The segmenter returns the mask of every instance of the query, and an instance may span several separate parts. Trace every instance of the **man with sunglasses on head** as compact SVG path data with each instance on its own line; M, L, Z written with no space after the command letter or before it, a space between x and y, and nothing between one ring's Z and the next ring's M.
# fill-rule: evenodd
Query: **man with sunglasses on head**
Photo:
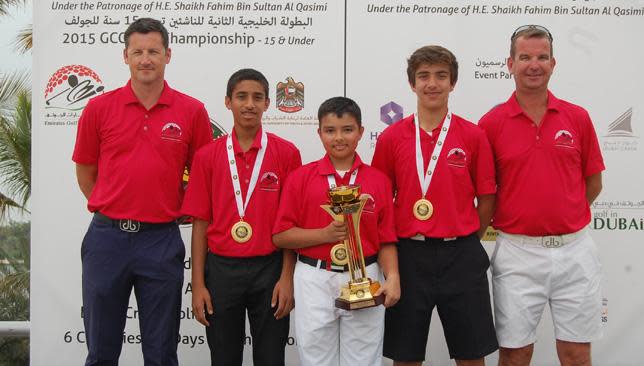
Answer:
M601 172L605 169L593 123L585 109L555 97L547 88L556 62L553 56L553 37L546 28L536 25L527 25L518 28L512 35L510 53L507 64L515 80L516 90L508 101L495 107L479 120L479 124L486 132L494 153L497 175L496 209L492 223L498 231L497 244L491 260L496 327L499 346L499 365L529 365L536 339L536 329L545 305L549 303L554 325L557 352L561 365L591 365L591 342L601 337L601 298L600 289L601 267L596 246L587 229L591 216L590 205L602 189Z

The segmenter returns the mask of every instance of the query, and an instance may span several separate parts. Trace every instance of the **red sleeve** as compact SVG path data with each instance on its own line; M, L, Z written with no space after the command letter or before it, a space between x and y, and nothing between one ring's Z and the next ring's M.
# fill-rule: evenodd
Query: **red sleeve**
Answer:
M97 116L97 112L94 103L90 100L82 113L78 123L77 133L75 147L73 153L72 160L79 164L93 165L98 163L100 148L100 128Z
M372 160L371 165L382 172L388 177L392 184L392 192L397 188L396 184L394 164L393 163L393 154L391 150L391 142L388 135L388 128L378 138Z
M190 175L186 193L183 202L181 210L182 215L192 216L205 221L212 222L212 194L211 190L212 184L212 169L213 165L211 159L211 153L209 149L203 148L195 155Z
M491 148L485 133L484 131L477 127L475 138L475 149L474 160L471 164L474 182L475 191L477 196L496 193L496 185L494 160Z
M187 164L189 168L192 163L194 155L199 149L213 140L213 135L209 117L205 108L202 104L201 106L194 116L192 136L188 153L188 159Z
M296 171L289 175L281 192L280 201L273 230L273 234L278 234L294 227L300 227L298 218L302 213L302 199L304 196L301 190L303 177L297 169Z
M291 157L287 170L287 177L292 172L302 166L302 162L301 155L298 149L294 147L294 151Z
M378 235L380 244L387 243L394 243L398 241L395 228L394 212L392 191L391 184L388 178L384 177L384 190L381 201L382 206L378 216Z
M605 170L605 167L598 140L592 121L586 111L583 119L581 149L582 157L582 168L584 177L588 177Z

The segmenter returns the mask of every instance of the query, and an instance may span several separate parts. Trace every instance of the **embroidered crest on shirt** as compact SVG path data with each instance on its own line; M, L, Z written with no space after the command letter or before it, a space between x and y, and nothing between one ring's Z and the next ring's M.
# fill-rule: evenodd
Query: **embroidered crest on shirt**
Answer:
M555 145L559 146L568 147L573 147L574 145L574 140L572 135L569 131L565 130L559 130L555 135L554 139L555 143Z
M161 131L161 138L165 139L176 140L180 140L182 133L181 127L178 124L174 122L167 122L163 127Z
M261 176L259 184L259 189L267 191L275 191L279 190L279 179L277 175L273 172L266 172Z
M467 164L467 155L466 153L463 149L459 148L453 148L448 152L446 162L447 160L447 164L452 166L459 167L465 167Z

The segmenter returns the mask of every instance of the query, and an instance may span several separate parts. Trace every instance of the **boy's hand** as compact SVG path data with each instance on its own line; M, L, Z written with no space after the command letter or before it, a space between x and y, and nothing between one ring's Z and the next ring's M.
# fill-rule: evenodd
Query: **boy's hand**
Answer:
M323 239L325 243L336 243L341 242L347 238L348 232L347 226L345 222L336 221L334 220L326 227L322 229Z
M199 287L192 287L192 307L195 318L197 321L206 326L210 325L206 318L206 314L211 315L214 313L210 294L208 290L204 285Z
M384 283L375 294L374 296L377 296L381 294L385 294L385 300L383 305L388 308L396 304L400 298L401 294L399 278L397 275L393 275L386 278Z
M288 315L294 307L293 283L292 276L281 276L274 288L271 303L271 307L276 309L274 313L275 318L278 320Z

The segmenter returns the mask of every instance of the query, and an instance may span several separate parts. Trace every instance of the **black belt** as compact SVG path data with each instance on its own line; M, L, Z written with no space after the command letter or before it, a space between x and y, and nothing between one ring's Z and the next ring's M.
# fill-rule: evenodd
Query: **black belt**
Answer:
M342 266L333 264L324 260L319 260L315 258L310 257L299 254L298 259L299 261L314 267L340 273L345 272L349 270L348 265L344 265ZM365 258L365 267L376 262L378 258L378 255L373 255Z
M94 219L100 222L108 224L121 230L121 231L134 233L141 231L159 229L167 227L173 225L177 225L176 221L169 222L163 223L152 223L142 222L134 220L128 219L113 219L99 212L94 212Z

